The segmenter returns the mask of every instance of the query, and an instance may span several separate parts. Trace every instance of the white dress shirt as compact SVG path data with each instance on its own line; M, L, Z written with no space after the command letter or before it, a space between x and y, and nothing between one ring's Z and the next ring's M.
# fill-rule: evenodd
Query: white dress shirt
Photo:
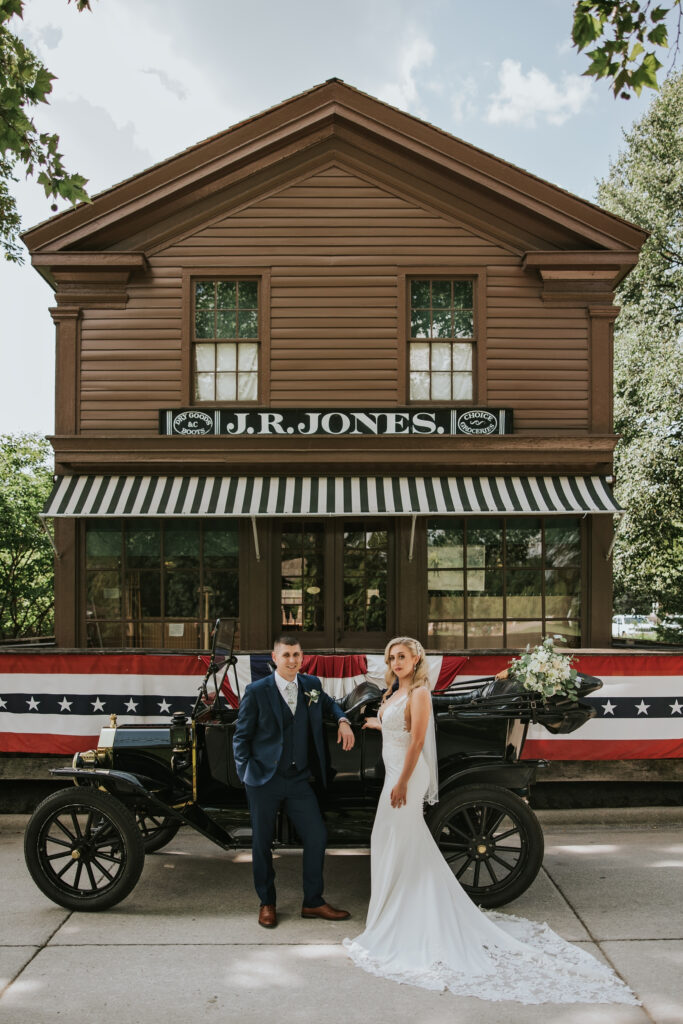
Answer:
M286 691L290 683L291 682L283 677L275 669L274 674L275 681L281 695L285 703L288 704L287 700ZM339 721L350 722L346 717L342 717ZM298 673L294 681L298 685Z

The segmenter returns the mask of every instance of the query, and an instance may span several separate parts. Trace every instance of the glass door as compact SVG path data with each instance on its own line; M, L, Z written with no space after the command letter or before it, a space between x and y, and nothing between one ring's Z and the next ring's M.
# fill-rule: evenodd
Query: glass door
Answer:
M279 575L275 585L278 607L275 620L283 632L301 633L303 643L309 648L364 651L382 649L390 635L393 624L393 535L391 520L302 519L283 520L279 532Z

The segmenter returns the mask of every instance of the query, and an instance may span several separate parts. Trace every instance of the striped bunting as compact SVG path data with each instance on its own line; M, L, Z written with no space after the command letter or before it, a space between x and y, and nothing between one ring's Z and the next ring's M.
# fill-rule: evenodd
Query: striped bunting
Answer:
M445 514L613 513L620 510L605 476L417 477L319 477L99 476L65 476L57 478L42 515L49 517L92 517L311 516Z

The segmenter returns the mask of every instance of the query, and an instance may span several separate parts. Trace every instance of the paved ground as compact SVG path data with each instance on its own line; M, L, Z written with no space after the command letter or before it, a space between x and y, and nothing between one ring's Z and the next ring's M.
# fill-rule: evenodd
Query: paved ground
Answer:
M184 829L167 849L149 857L137 888L120 906L101 914L70 913L49 902L34 885L23 866L22 837L26 816L0 816L0 876L2 880L0 929L0 1021L9 1024L41 1024L53 1020L84 1021L105 1019L113 1024L193 1024L197 1021L293 1024L336 1024L359 1021L434 1024L503 1024L682 1024L683 1010L683 811L541 812L547 844L544 868L531 889L507 910L548 923L563 936L609 961L643 1001L643 1006L522 1006L516 1003L490 1003L420 990L369 976L351 965L338 943L362 930L369 888L369 858L364 852L328 853L327 898L352 910L352 922L333 924L299 919L300 856L286 853L277 859L281 925L271 933L258 927L248 854L228 854Z

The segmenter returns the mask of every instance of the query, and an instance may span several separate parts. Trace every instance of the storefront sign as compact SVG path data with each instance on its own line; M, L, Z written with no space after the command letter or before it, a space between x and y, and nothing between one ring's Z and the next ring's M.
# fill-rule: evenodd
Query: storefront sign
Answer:
M160 411L160 434L165 435L183 435L272 436L276 435L305 436L317 435L338 436L374 435L379 436L406 435L473 435L508 434L512 432L512 411L507 409L460 408L353 410L349 409L327 410L264 410L224 408L220 409L164 410Z

